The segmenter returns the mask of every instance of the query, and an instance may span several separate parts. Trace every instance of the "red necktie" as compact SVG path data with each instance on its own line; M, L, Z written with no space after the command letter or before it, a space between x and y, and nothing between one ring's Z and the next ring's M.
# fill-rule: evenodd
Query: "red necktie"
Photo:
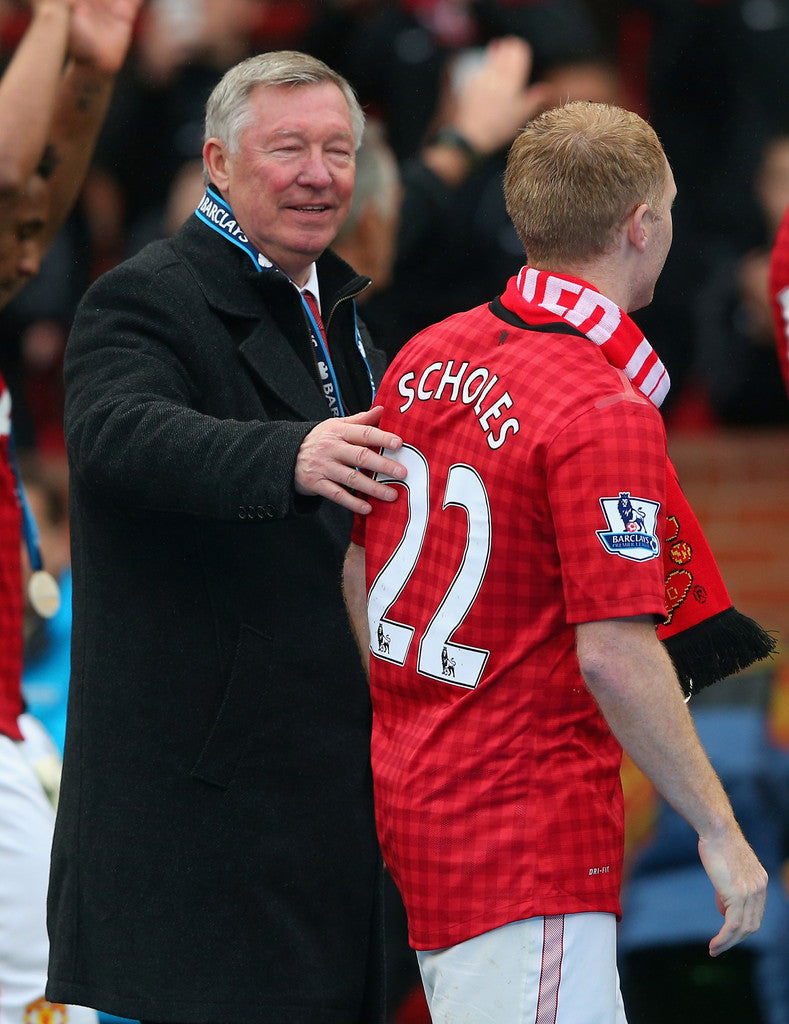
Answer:
M327 352L329 352L328 342L325 329L318 306L316 298L311 291L305 290L302 294L314 318Z

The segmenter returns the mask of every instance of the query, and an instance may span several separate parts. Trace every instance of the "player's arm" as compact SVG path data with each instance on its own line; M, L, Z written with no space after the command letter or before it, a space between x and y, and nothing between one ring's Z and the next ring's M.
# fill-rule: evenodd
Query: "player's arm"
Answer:
M767 875L742 834L727 797L699 741L669 657L657 638L651 616L583 623L576 627L578 660L585 680L618 742L669 803L688 821L698 834L700 859L715 889L717 905L726 918L720 932L710 941L710 954L714 957L759 929L765 903Z
M134 24L143 0L73 0L73 11L68 42L68 62L62 75L56 109L52 119L49 141L52 146L55 168L49 180L49 215L42 243L47 248L67 217L83 184L110 101L116 76L124 62L131 41Z
M0 220L8 203L14 206L24 192L41 159L48 138L57 100L69 33L71 6L69 0L39 0L32 5L31 21L0 82Z
M343 572L343 588L346 606L354 635L358 645L365 669L369 674L369 645L370 641L368 620L365 563L365 548L352 542L346 554Z

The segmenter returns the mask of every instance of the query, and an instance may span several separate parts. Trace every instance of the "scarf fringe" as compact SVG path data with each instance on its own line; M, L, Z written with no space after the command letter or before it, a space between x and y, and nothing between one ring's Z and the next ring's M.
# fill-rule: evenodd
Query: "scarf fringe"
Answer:
M774 654L777 646L777 638L763 629L756 621L739 612L733 606L681 632L664 639L664 644L676 669L683 692L687 698L708 686L740 671Z

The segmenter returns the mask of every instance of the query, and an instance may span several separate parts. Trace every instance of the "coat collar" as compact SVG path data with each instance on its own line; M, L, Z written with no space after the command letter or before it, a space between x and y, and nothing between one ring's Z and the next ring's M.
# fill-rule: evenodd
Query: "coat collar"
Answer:
M171 240L175 249L188 266L210 305L220 311L231 315L258 317L261 292L269 299L284 294L285 287L295 289L280 272L274 269L257 270L245 252L230 243L192 214ZM324 321L328 324L334 305L344 297L355 296L370 285L370 279L358 274L332 251L328 250L319 257L317 264L321 289L321 302Z
M239 353L255 376L300 418L311 420L326 419L327 405L315 372L311 372L312 348L297 289L279 271L272 269L257 270L244 252L228 242L192 215L173 238L172 245L193 276L209 305L222 315L253 320L249 332L239 344ZM323 317L330 331L329 322L338 303L356 295L369 285L369 279L360 275L331 251L326 251L317 262L322 294ZM336 342L344 345L347 359L348 347L352 346L351 358L358 358L351 328L337 336Z

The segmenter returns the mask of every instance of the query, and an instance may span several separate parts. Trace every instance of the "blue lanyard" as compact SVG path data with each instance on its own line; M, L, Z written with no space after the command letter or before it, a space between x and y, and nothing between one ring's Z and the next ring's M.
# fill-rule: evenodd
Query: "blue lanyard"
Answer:
M235 245L247 253L258 271L262 271L259 252L252 244L236 222L232 211L221 195L209 187L195 210L196 215L205 223Z
M316 356L316 360L321 378L321 384L331 415L341 417L345 415L336 376L322 332L317 323L311 308L304 297L303 293L300 293L303 307L309 320L311 337Z
M230 207L221 195L209 186L194 212L205 224L247 253L259 273L264 269L260 253L240 228ZM338 417L345 415L340 396L339 386L330 356L312 312L302 295L302 303L309 319L311 337L321 378L321 384L331 415ZM353 310L355 343L366 369L373 399L376 393L376 387L358 327L355 301L351 300Z

